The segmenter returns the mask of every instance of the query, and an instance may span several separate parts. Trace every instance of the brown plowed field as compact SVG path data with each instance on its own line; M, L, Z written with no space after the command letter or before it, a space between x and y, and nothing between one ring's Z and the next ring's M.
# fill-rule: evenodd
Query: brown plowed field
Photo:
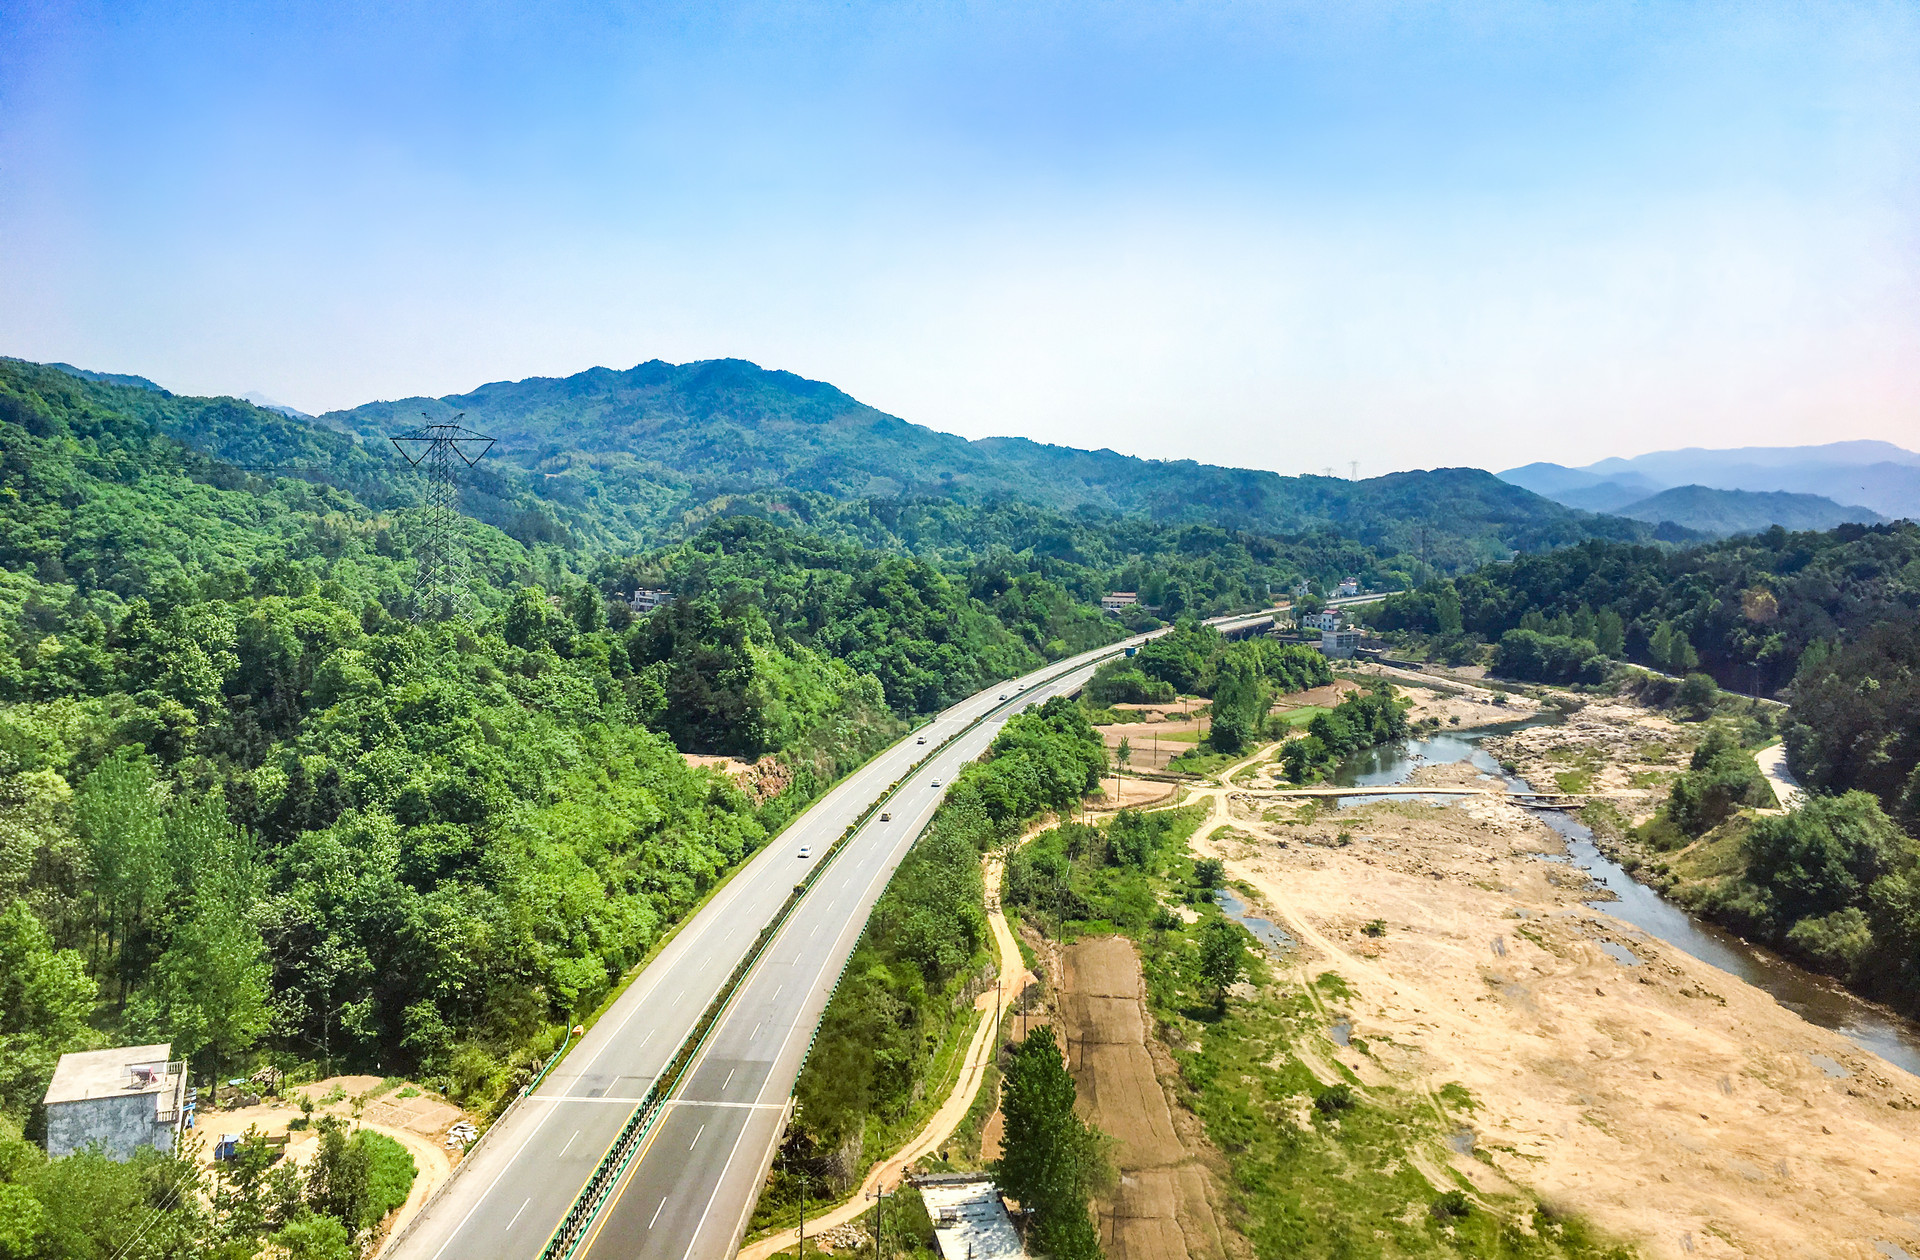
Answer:
M1078 941L1063 952L1060 970L1059 1019L1086 1118L1116 1140L1112 1155L1121 1177L1110 1200L1096 1203L1103 1244L1111 1260L1226 1260L1220 1224L1214 1209L1215 1194L1195 1124L1178 1125L1148 1044L1144 986L1133 944L1120 936Z

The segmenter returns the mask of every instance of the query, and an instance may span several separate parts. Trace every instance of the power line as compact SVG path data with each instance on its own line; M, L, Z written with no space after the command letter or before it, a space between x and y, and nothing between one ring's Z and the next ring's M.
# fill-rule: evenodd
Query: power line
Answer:
M427 498L423 513L423 538L417 550L419 569L416 581L414 617L416 621L440 620L463 611L470 597L466 553L458 541L458 473L461 466L472 468L496 440L460 426L463 412L450 423L429 423L418 430L392 437L391 441L414 469L424 468L427 478Z

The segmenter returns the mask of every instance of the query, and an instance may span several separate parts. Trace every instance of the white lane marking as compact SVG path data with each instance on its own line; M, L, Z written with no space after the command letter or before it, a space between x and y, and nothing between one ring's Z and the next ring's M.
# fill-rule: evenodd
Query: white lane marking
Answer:
M490 1202L493 1190L537 1134L540 1127L554 1112L550 1107L534 1124L532 1129L489 1184L487 1188L454 1228L440 1248L434 1252L433 1260L439 1260L464 1229L468 1222L483 1204Z
M784 1103L737 1102L710 1100L674 1099L665 1105L669 1107L706 1107L753 1110L778 1110L784 1107Z
M729 1073L726 1079L723 1083L723 1092L731 1081L737 1070L737 1068L729 1071Z
M780 993L784 988L784 982L778 986L772 1000L777 1000Z
M506 1229L510 1231L530 1202L530 1195L523 1203L510 1220Z
M809 934L809 939L818 934L820 924L817 920Z
M667 1200L664 1196L649 1222L649 1231L653 1228Z
M576 1130L563 1147L558 1156L564 1156L566 1152L570 1147L573 1141L579 1137L580 1131Z
M577 1103L611 1104L616 1103L633 1105L643 1101L644 1096L635 1097L625 1096L544 1096L541 1101L572 1104Z
M698 1139L704 1132L704 1122L696 1132L693 1139L689 1144L688 1150L691 1151L697 1143Z
M756 1023L755 1027L749 1038L750 1042L756 1038L758 1032L764 1021L760 1023Z

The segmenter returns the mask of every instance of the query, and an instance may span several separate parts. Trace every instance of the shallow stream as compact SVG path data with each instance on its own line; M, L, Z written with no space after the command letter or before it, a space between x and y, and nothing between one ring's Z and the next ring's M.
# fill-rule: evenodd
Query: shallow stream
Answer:
M1920 1077L1920 1025L1858 998L1828 978L1816 975L1696 917L1638 881L1596 847L1590 830L1576 819L1558 811L1539 811L1540 819L1566 839L1568 860L1614 894L1618 900L1588 902L1589 907L1618 919L1764 991L1810 1022L1837 1032L1855 1044ZM1488 729L1449 732L1366 751L1343 764L1334 775L1336 785L1362 787L1404 784L1419 766L1466 761L1515 790L1532 790L1525 781L1509 774L1479 744L1484 737L1518 729L1516 724ZM1343 806L1385 799L1424 799L1359 795L1340 798ZM1623 966L1638 964L1614 953Z

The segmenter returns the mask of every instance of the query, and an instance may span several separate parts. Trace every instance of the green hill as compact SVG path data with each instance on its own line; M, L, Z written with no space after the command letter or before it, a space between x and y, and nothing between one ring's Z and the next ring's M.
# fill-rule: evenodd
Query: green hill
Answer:
M1324 477L1296 477L1182 461L1155 461L1003 437L969 441L879 412L827 384L735 359L675 365L653 360L626 371L597 368L568 377L490 383L464 395L374 403L321 418L378 446L393 432L463 412L467 424L499 438L499 464L512 469L565 527L584 539L630 542L670 534L684 513L721 496L755 492L812 492L840 500L940 497L975 503L1014 499L1064 512L1085 510L1280 534L1331 528L1385 552L1421 552L1440 567L1452 568L1591 538L1649 540L1654 532L1642 524L1575 511L1472 468L1403 473L1356 482Z
M1698 485L1677 486L1615 510L1619 515L1650 523L1670 522L1715 537L1762 531L1776 525L1792 531L1824 531L1846 523L1879 524L1886 518L1866 507L1841 505L1824 496L1777 491L1752 491L1716 489Z

